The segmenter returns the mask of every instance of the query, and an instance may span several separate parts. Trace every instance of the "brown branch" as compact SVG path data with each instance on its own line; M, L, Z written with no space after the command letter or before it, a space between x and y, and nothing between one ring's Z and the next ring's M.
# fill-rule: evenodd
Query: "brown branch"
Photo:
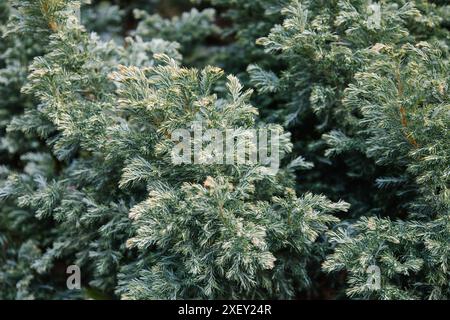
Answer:
M44 17L48 18L48 27L52 30L50 31L57 32L58 30L58 26L56 22L54 20L49 13L49 7L48 3L44 1L41 5L41 11Z
M58 26L56 22L51 20L50 20L48 24L50 29L54 32L57 32L58 30Z
M403 128L406 133L405 132L405 137L411 145L413 145L415 148L420 147L410 131L408 134L408 125L406 109L401 105L400 104L399 110L401 117L401 123ZM396 73L397 87L398 93L401 99L403 97L403 93L404 91L402 81L401 83L400 73L399 68Z

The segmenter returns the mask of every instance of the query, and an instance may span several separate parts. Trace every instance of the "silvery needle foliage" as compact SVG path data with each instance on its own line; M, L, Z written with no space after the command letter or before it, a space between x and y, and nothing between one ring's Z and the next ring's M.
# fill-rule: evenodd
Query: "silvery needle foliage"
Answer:
M16 198L19 214L26 209L34 211L35 217L57 225L50 231L54 239L48 237L37 249L46 252L39 259L35 259L28 271L30 277L35 271L45 274L57 274L58 263L77 264L84 269L84 273L91 286L111 294L114 289L116 278L114 271L122 257L121 238L129 233L126 201L133 201L119 194L116 201L97 198L94 194L107 190L109 194L115 178L120 177L120 168L105 168L102 157L90 154L94 143L86 143L92 138L92 132L98 132L101 114L110 114L111 105L105 93L113 90L111 84L102 81L117 63L152 64L152 52L166 52L178 59L177 44L157 39L145 43L139 39L127 39L127 48L118 46L112 42L100 43L95 35L90 35L68 14L75 11L61 2L26 2L21 1L18 12L33 12L32 16L23 16L17 32L27 35L36 31L31 27L38 24L43 27L38 29L50 56L35 58L27 86L23 88L23 92L35 98L36 104L27 109L22 116L12 119L7 131L14 132L21 131L45 141L49 155L27 157L30 163L24 172L11 174L3 184L2 197L9 199ZM38 291L58 296L57 288L51 287L61 285L64 290L65 282L58 279L53 283L46 279L49 284ZM76 126L88 129L86 120L89 116L93 120L90 126L90 133L80 135ZM82 110L87 111L84 117L80 114ZM98 97L99 105L93 103ZM118 229L123 233L117 236ZM110 121L117 121L111 116ZM110 172L117 172L114 177ZM39 234L38 228L34 233Z
M141 252L141 259L125 270L136 269L137 276L131 279L124 273L125 278L120 284L125 298L187 298L292 297L298 289L309 283L305 267L319 234L337 219L326 212L346 210L347 203L333 203L321 196L305 195L298 199L290 186L289 172L280 172L279 176L267 177L256 167L218 165L212 166L172 166L170 152L173 143L167 133L200 117L210 128L253 128L255 110L247 101L250 93L243 91L235 76L227 76L226 91L220 99L212 90L224 73L219 69L208 67L202 70L180 68L175 61L162 56L166 64L146 69L123 67L112 75L113 80L120 83L118 93L121 107L129 114L129 120L149 137L154 137L154 146L150 149L140 148L125 168L121 186L146 182L150 197L130 210L130 216L136 227L136 235L127 241L128 247L137 247ZM283 137L286 151L291 148L288 138Z
M193 1L189 7L186 1L131 1L85 5L69 0L4 1L0 1L1 34L0 51L0 298L18 299L105 298L141 299L222 298L262 298L445 299L449 298L449 108L449 79L450 7L446 1L402 0L338 0L334 1L274 0L239 1L229 0ZM184 128L195 138L195 123L201 122L204 130L212 128L221 130L234 129L239 137L248 129L269 129L280 134L282 166L275 176L267 175L259 165L191 164L174 165L170 154L176 144L170 134ZM82 290L67 290L65 267L74 264L82 268ZM88 24L84 28L77 19L78 15Z
M356 223L352 231L340 229L330 235L338 243L336 251L325 263L325 269L330 270L348 269L351 273L347 291L350 296L373 297L388 299L405 298L418 298L446 299L449 295L449 271L448 267L450 228L449 212L450 208L449 179L449 135L450 129L449 62L441 59L442 52L424 41L414 46L409 44L397 49L387 46L380 46L379 50L372 51L372 64L356 75L356 82L346 90L344 105L352 110L357 109L363 114L358 123L360 130L352 139L354 144L381 165L394 165L398 167L394 176L381 177L376 181L380 188L395 188L398 194L410 194L411 201L403 203L410 215L408 221L394 221L372 217L362 219ZM382 272L382 287L377 292L366 286L367 276L360 271L372 264L378 265Z
M369 10L368 1L290 1L282 11L285 16L283 23L273 27L269 35L257 40L268 52L281 58L288 66L279 73L251 64L248 69L253 84L261 94L281 94L289 99L282 109L286 126L303 128L312 111L317 125L315 131L323 134L322 139L312 139L306 146L300 141L299 150L308 150L324 163L324 156L331 158L340 169L330 175L330 169L317 171L315 176L321 175L325 178L324 186L330 193L345 194L352 204L351 213L353 217L331 233L330 242L336 244L335 253L323 264L326 271L345 270L349 272L346 289L347 296L358 298L404 299L417 298L447 299L449 295L449 188L449 77L448 62L449 34L448 30L449 6L441 2L413 1L379 1L379 19L374 21L374 9ZM380 288L374 287L368 279L368 271L372 267L380 268ZM356 183L363 183L374 190L361 192ZM314 179L313 185L320 183Z
M26 132L44 141L47 154L58 163L53 171L34 170L12 173L2 185L2 197L12 199L18 207L34 211L37 218L51 221L53 238L41 248L46 252L33 261L32 269L42 274L54 273L57 262L79 265L83 273L84 285L110 295L114 292L122 298L292 298L310 285L307 266L310 261L320 259L324 244L318 239L337 219L329 213L348 210L345 202L331 202L324 197L307 193L298 197L294 190L293 168L302 161L296 161L275 176L267 176L256 166L242 165L176 166L171 163L170 151L174 143L170 137L171 130L187 127L195 120L202 120L210 128L255 128L257 111L249 102L250 92L243 89L236 77L223 75L223 71L217 68L189 69L181 67L177 44L156 38L146 42L138 38L127 38L125 47L112 42L103 42L94 34L89 34L75 17L78 2L58 0L21 1L10 33L34 33L46 41L45 54L34 59L29 69L28 81L21 91L35 100L24 113L9 124L8 130ZM271 125L272 129L280 132L283 156L293 149L288 136L279 126ZM59 295L56 284L48 296Z

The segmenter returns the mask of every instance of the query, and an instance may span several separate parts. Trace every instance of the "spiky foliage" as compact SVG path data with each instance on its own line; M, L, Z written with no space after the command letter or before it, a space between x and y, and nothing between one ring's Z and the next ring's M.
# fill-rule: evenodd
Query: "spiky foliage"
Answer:
M306 187L322 192L326 192L331 196L345 193L353 206L352 212L359 214L378 208L398 205L396 200L373 189L373 182L382 171L358 153L349 154L345 157L335 157L332 163L327 157L334 154L325 152L329 140L333 139L333 134L353 131L352 116L342 104L345 89L354 79L355 74L371 61L366 56L367 48L372 47L376 50L379 45L400 45L421 40L439 41L439 45L446 53L449 33L443 26L447 17L444 13L447 6L440 6L423 1L380 1L380 16L377 22L369 1L292 1L282 12L285 16L284 24L275 26L269 35L258 40L265 50L279 57L288 66L280 72L267 70L257 65L250 65L248 70L254 86L265 96L279 96L281 100L277 110L279 121L286 124L298 139L296 144L298 152L316 164L316 168L307 179ZM319 136L328 132L334 130L331 137L326 134L322 140ZM373 192L364 192L371 188ZM318 184L317 179L323 182Z
M346 202L333 203L322 196L306 194L298 199L292 189L292 168L303 162L297 161L274 177L267 176L259 167L242 165L178 166L171 163L170 151L174 144L170 137L171 130L188 127L195 120L203 120L209 128L256 129L255 110L248 102L251 91L243 92L241 83L230 75L224 83L221 69L210 67L201 70L181 68L178 64L177 44L157 39L147 42L129 37L126 48L111 42L103 42L95 35L89 35L78 22L71 7L51 0L40 2L40 7L27 2L21 7L17 32L35 31L36 36L47 37L46 54L33 61L27 83L22 90L38 102L9 124L9 130L33 134L46 142L46 151L58 164L49 171L38 169L10 174L2 188L2 195L34 213L37 218L51 220L53 237L41 249L46 253L32 260L33 269L45 275L59 262L65 265L75 263L81 267L86 284L109 295L116 288L117 272L122 265L121 283L116 292L127 298L189 298L292 297L310 284L307 263L321 258L323 251L319 237L336 219L328 213L347 209ZM292 146L286 133L281 140L283 154L290 151ZM124 244L138 248L138 256ZM132 224L127 216L131 206L130 216L136 221ZM159 61L147 58L156 53ZM40 161L49 161L44 154ZM282 131L281 127L275 126L273 130Z
M285 1L264 0L246 1L220 0L203 0L203 2L208 3L215 6L220 13L219 18L222 19L223 29L222 37L224 44L217 52L216 63L218 63L228 70L238 73L245 80L246 78L244 72L247 66L252 63L260 63L266 67L276 68L277 64L271 55L265 54L262 46L257 46L256 41L259 38L267 35L275 24L281 23L282 19L280 12L285 5Z
M351 140L351 144L336 142L335 151L349 145L354 146L381 165L390 167L389 173L393 176L381 177L376 181L380 187L388 188L403 200L402 204L409 213L409 218L406 222L372 218L362 220L356 223L353 230L342 230L332 233L333 240L339 242L336 251L325 264L326 270L338 270L344 268L350 271L348 295L370 298L377 297L386 299L409 298L423 298L446 299L450 296L449 286L450 272L448 266L450 255L448 244L450 233L449 215L450 211L449 174L449 137L450 127L449 62L441 59L441 52L425 42L414 46L407 44L398 50L387 46L380 48L380 52L372 52L372 65L356 75L356 82L347 89L343 104L351 110L358 110L362 117L358 122L360 129L354 137L346 137L346 141ZM364 271L373 263L381 268L381 290L374 290L366 285L367 277Z
M2 197L15 202L19 207L13 211L21 223L25 223L25 213L29 212L38 218L56 225L51 232L54 238L46 238L41 247L44 256L34 260L28 272L55 272L54 267L59 262L66 265L76 263L85 267L86 276L92 272L91 285L108 293L113 293L115 282L115 270L122 255L120 247L130 233L125 200L119 195L108 200L95 197L112 186L120 174L120 170L115 167L100 169L102 158L89 153L96 150L94 132L98 132L102 123L96 116L106 116L114 101L106 94L112 92L112 86L107 80L108 73L119 63L140 65L153 63L147 56L154 52L171 54L176 58L181 58L177 51L178 44L156 39L150 42L128 38L126 49L111 42L103 43L94 35L90 36L74 21L76 12L61 5L49 19L40 10L17 18L21 20L20 33L28 32L42 18L40 25L49 27L34 35L49 40L45 50L49 52L44 58L37 58L31 67L32 73L23 91L39 100L39 107L29 106L23 114L13 119L7 128L11 132L23 132L46 141L52 153L32 155L21 158L30 162L23 172L11 173L2 188ZM103 242L99 241L99 229L104 230ZM45 20L58 21L53 25ZM32 232L39 235L38 227ZM82 134L80 128L88 129ZM117 229L122 233L116 237ZM89 130L88 119L92 120ZM113 175L104 171L113 172L117 170ZM20 11L28 9L28 5Z
M346 199L352 203L352 216L366 215L385 216L409 221L393 223L376 218L364 219L354 225L346 223L331 237L340 244L335 253L325 264L325 270L350 270L348 294L356 297L405 298L445 298L448 293L448 280L446 243L448 239L448 145L445 141L448 134L448 97L446 81L449 37L448 26L448 5L423 1L380 1L380 16L374 16L374 3L366 1L291 1L282 12L286 17L282 25L275 26L269 35L257 41L269 52L279 56L288 65L283 72L272 72L253 64L248 69L252 82L261 94L283 96L283 108L279 108L279 118L301 139L296 149L317 165L305 186L332 194L346 194ZM380 264L382 271L382 291L377 291L367 284L366 270L372 264ZM421 51L429 44L421 43L416 50L406 50L426 39L441 51L439 55ZM427 141L422 147L417 141L418 136ZM315 125L312 135L310 121ZM323 184L316 183L319 176ZM325 157L333 157L332 163ZM431 113L438 118L432 120ZM421 249L431 243L426 250Z
M137 27L136 33L142 37L152 38L159 37L169 40L176 41L185 47L190 46L194 46L196 42L202 41L207 36L217 31L216 27L213 23L215 16L215 11L212 9L206 9L201 12L194 8L191 11L182 13L180 17L176 16L171 19L165 19L156 14L150 16L146 11L136 10L134 12L136 18L142 20Z
M199 118L209 127L217 129L236 128L242 130L254 127L254 108L248 105L249 92L241 93L241 86L235 77L228 76L226 94L220 98L212 91L223 72L213 67L202 70L180 68L171 60L169 64L145 70L125 68L113 74L111 78L120 83L118 94L122 107L130 113L129 121L139 127L144 136L155 138L154 147L140 148L124 170L122 186L144 182L149 193L149 198L131 209L130 216L135 222L137 234L127 242L130 247L137 247L142 253L141 259L125 270L121 290L126 298L190 298L291 297L309 282L306 266L319 236L335 218L325 213L346 209L346 203L333 204L324 198L308 194L299 199L290 188L288 172L274 178L265 177L257 167L214 165L205 167L196 165L172 166L170 151L173 145L168 133L177 128L184 127ZM134 269L138 276L130 282L127 272ZM291 146L285 136L282 144L288 152Z
M51 241L52 235L48 231L49 225L45 223L39 223L31 210L17 207L13 199L4 199L5 195L4 189L7 176L19 170L29 172L36 170L47 170L51 165L51 159L42 157L41 150L42 145L36 137L18 132L7 132L7 125L23 112L24 108L31 105L31 100L19 92L26 79L28 65L34 56L42 53L42 42L30 37L23 37L8 31L6 24L10 16L14 14L14 9L8 1L0 1L1 13L1 37L2 35L0 61L0 172L0 198L2 199L0 207L0 241L1 245L0 264L0 298L7 299L19 298L24 299L42 297L51 291L32 269L31 266L35 260L43 254L40 247ZM49 163L45 164L39 160L44 158ZM39 294L37 288L41 289Z
M341 103L343 91L353 79L354 75L365 62L364 57L365 49L378 44L399 44L437 37L442 40L448 40L448 32L440 28L443 18L437 16L435 6L419 1L381 1L379 21L371 21L377 19L369 5L370 1L297 1L292 1L281 11L285 16L284 24L275 26L269 35L257 41L269 52L281 55L289 67L282 74L278 86L273 87L273 76L265 75L262 70L252 66L250 70L255 86L270 92L282 91L290 95L288 102L292 113L286 114L285 120L288 124L297 119L306 110L311 109L324 121L320 126L326 128L336 123L345 124L346 114L342 112ZM299 92L291 90L294 86Z
M449 235L449 98L448 61L450 7L446 1L398 0L373 1L355 0L315 1L231 0L189 1L98 1L78 12L78 1L58 0L0 2L1 33L7 36L0 44L0 249L0 298L16 299L121 297L125 299L338 297L390 299L449 299L448 243ZM175 165L171 157L173 129L185 129L194 141L199 120L205 129L235 129L239 138L249 129L266 128L280 133L284 167L271 177L260 165L191 164ZM65 267L77 263L82 270L83 291L67 291ZM330 215L348 208L346 202L333 202L315 194L324 193L335 201L342 198L353 204L348 215ZM284 125L292 132L294 145L280 126L260 123L260 118ZM380 268L380 287L373 285L372 268ZM97 34L89 34L77 19L78 15ZM248 84L256 88L257 95L244 89ZM196 157L210 159L207 150Z

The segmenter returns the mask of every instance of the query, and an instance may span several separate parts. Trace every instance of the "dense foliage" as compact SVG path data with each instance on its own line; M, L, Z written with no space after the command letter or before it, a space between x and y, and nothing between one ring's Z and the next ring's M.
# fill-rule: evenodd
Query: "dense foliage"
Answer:
M336 0L330 1L282 0L136 1L0 0L0 179L0 299L240 299L349 298L380 299L448 299L450 295L450 191L450 80L449 76L450 8L446 1L404 0ZM172 132L183 128L195 139L199 120L204 125L200 131L233 129L236 141L254 128L279 134L282 167L273 176L259 163L174 164ZM66 286L68 265L80 266L82 290L72 290ZM374 286L371 272L375 267L378 286Z

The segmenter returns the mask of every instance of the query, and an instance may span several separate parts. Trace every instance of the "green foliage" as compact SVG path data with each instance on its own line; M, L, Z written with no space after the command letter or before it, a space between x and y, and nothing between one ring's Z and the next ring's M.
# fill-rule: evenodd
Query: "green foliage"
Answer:
M149 260L150 269L145 268L140 261L136 263L137 275L135 280L121 284L125 298L189 298L292 297L300 287L308 284L309 280L305 267L319 234L337 219L325 213L347 209L346 203L333 204L322 197L307 195L302 199L297 199L292 191L283 189L283 180L267 179L258 168L233 167L221 165L208 167L172 166L170 153L173 143L167 133L190 123L200 117L211 128L252 128L255 109L246 103L250 92L241 93L241 86L235 77L229 76L227 80L227 94L220 100L211 90L223 72L216 68L207 68L201 71L181 68L172 60L162 57L169 65L158 66L145 70L124 67L118 72L112 74L112 78L120 84L118 93L121 106L129 113L128 121L139 127L148 138L155 136L154 151L142 147L134 153L138 158L133 159L124 170L121 185L126 186L146 182L150 197L130 210L130 217L136 221L136 235L127 241L128 247L137 247L142 253L144 261ZM262 192L270 201L260 200ZM285 192L292 194L287 199L281 195ZM150 257L144 257L149 250L153 252ZM290 143L286 142L286 151L290 150Z
M194 8L189 12L185 12L179 17L173 17L171 20L165 19L158 15L150 15L145 11L135 10L134 14L136 18L142 20L138 26L136 32L140 36L148 38L160 37L167 40L177 41L178 42L185 47L194 45L197 42L204 40L205 37L217 31L216 26L212 24L215 17L215 11L212 9L206 9L200 12Z
M394 222L386 219L372 218L363 218L353 225L351 229L340 229L330 234L330 239L338 244L335 253L328 258L324 265L324 270L333 271L345 269L349 272L347 293L349 297L354 297L370 299L447 299L449 294L448 253L449 222L448 213L426 223L422 221ZM380 289L376 290L368 284L368 268L374 265L379 266L381 273Z
M363 117L358 121L360 128L352 144L382 166L396 166L396 176L379 178L377 182L381 187L394 189L399 198L408 195L411 200L403 202L411 218L405 222L371 218L356 223L353 231L340 230L331 236L338 243L336 251L325 264L326 270L338 270L344 267L351 272L347 291L350 296L377 297L386 299L407 298L422 298L447 299L449 295L449 280L448 260L450 256L448 241L450 235L449 212L450 208L449 177L449 135L450 129L449 62L441 59L441 52L423 42L414 46L407 44L398 50L386 46L373 54L371 66L356 75L356 82L347 89L344 105L352 110L357 109ZM382 272L382 288L375 292L364 286L364 271L371 263L379 265ZM338 138L335 150L343 151ZM357 236L349 237L350 232L356 232Z
M296 298L449 299L450 194L449 190L450 118L449 79L450 7L445 1L287 0L230 1L92 1L46 0L32 1L0 1L0 173L0 299L68 299L103 298L144 299L291 299ZM184 128L193 139L199 120L206 129L233 130L237 139L250 129L266 129L280 134L282 167L272 176L259 164L174 164L171 157L176 143L170 134ZM74 263L82 269L82 290L66 289L66 268ZM380 287L374 287L368 272L374 267L380 270Z
M126 48L111 42L102 42L97 36L88 34L78 23L73 14L63 7L49 18L41 12L45 21L55 21L41 36L48 36L46 54L33 60L27 82L22 91L37 100L37 107L31 106L9 124L8 131L19 131L36 136L45 141L48 152L57 160L58 167L46 172L37 170L9 175L2 188L2 197L14 200L19 207L33 211L38 219L53 221L54 238L45 246L45 252L33 260L32 268L42 275L50 272L58 261L80 265L89 286L110 294L115 290L119 268L121 280L117 292L127 298L221 297L226 298L253 297L292 297L310 284L306 263L311 259L316 259L321 244L318 237L337 219L327 213L348 209L345 202L333 203L320 196L307 195L298 199L292 189L292 172L283 170L275 177L266 176L259 167L246 165L178 166L172 164L170 149L175 145L169 134L175 129L189 127L192 122L201 119L211 128L256 129L255 119L256 109L248 103L251 91L243 91L238 79L229 75L226 81L221 80L223 71L214 67L207 67L202 70L181 68L178 64L178 45L159 39L144 42L139 38L128 38ZM27 21L39 12L23 11L20 32L27 32L34 22ZM281 143L284 154L292 149L288 134L282 134ZM193 233L178 233L191 225ZM138 248L138 257L126 245ZM173 271L173 263L182 263L178 269ZM207 283L208 287L199 291L198 286ZM166 228L175 230L173 234L166 234ZM127 213L137 221L132 225ZM231 284L225 287L220 284L226 280ZM147 59L153 54L158 60ZM275 126L271 130L283 131Z
M52 235L48 232L49 224L38 222L32 211L17 207L13 198L4 199L9 189L4 180L9 176L15 175L17 170L29 172L37 170L47 170L48 164L43 164L41 160L52 161L40 153L41 147L39 140L34 137L17 132L7 134L7 127L10 122L23 112L24 108L31 104L31 100L20 93L21 88L26 79L28 65L33 57L41 53L41 44L34 39L27 37L10 37L3 37L0 45L0 129L0 189L0 196L2 200L0 210L0 231L1 247L0 264L1 292L0 297L4 299L42 297L46 296L35 291L39 287L46 291L45 283L39 280L36 274L31 268L32 262L42 254L38 246L52 240ZM7 1L0 1L2 12L0 29L3 36L7 33L6 23L10 15L15 11Z

